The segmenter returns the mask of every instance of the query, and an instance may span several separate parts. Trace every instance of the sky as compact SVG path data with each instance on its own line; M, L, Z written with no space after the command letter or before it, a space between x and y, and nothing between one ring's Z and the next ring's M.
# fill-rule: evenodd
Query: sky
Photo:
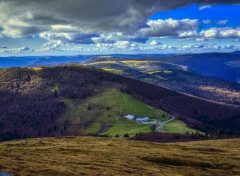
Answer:
M0 0L0 56L19 56L60 55L103 54L155 54L178 53L228 52L240 50L240 0L173 0L169 1L163 0L69 0L8 0Z

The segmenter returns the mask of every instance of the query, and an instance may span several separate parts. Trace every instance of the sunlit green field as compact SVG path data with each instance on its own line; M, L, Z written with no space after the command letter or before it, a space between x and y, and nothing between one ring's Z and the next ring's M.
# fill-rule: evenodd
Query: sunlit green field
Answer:
M147 105L135 99L129 94L123 93L116 89L108 89L105 91L97 95L82 101L78 100L73 100L62 98L60 99L67 105L66 110L64 114L58 120L58 125L64 124L64 121L68 120L68 125L76 125L73 127L69 127L68 130L77 132L85 134L90 133L95 133L99 131L100 125L98 124L88 126L84 128L76 124L81 124L86 122L93 123L118 124L132 124L132 126L121 127L122 130L118 132L119 134L128 133L135 134L138 132L151 132L150 125L142 125L143 127L139 128L140 126L133 121L128 120L123 117L126 115L131 114L137 117L144 117L146 116L152 119L156 119L160 121L164 121L168 119L169 115L161 110ZM108 134L115 134L117 126L113 126ZM125 128L127 131L123 132Z
M122 75L126 72L124 71L119 69L107 68L103 68L103 70L116 74Z
M171 143L167 144L161 143L154 143L131 141L124 139L119 139L87 137L70 137L66 138L53 138L29 139L0 143L0 172L6 172L10 174L22 176L31 176L35 175L40 176L60 176L99 175L148 175L193 176L235 176L240 175L240 139L219 140L211 141L188 142L184 143Z
M60 99L67 105L65 113L58 120L59 126L63 124L68 119L68 126L67 131L82 134L94 134L100 131L101 127L101 123L108 124L113 124L101 135L108 135L113 136L118 135L122 138L126 134L133 136L137 133L147 133L152 132L151 124L136 124L136 122L125 119L124 116L128 114L131 114L137 117L144 117L146 116L151 118L151 120L155 119L159 121L165 121L169 119L169 115L165 112L161 110L147 105L135 99L129 94L123 93L116 89L107 89L107 90L95 96L89 98L85 100L74 100L63 98ZM163 130L170 133L196 133L197 131L193 129L187 127L185 123L179 120L176 120L164 126Z
M197 130L189 128L185 123L179 120L175 120L171 122L166 124L165 126L164 124L163 130L170 133L178 133L182 134L187 132L190 133L194 133L198 132ZM199 132L202 134L205 134L201 132Z
M151 127L153 125L149 124L127 124L125 125L115 125L113 126L108 130L104 133L101 134L106 135L108 135L114 137L117 135L119 135L119 137L124 137L124 134L128 134L130 138L131 137L135 136L138 133L148 133L152 132Z

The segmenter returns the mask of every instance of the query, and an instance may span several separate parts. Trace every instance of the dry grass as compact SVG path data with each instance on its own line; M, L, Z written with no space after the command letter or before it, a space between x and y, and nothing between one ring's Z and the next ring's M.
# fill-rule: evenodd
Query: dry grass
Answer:
M102 64L115 64L119 62L113 61L101 61L99 62L94 62L87 65L91 65Z
M31 69L34 69L32 70L39 71L43 69L44 68L40 67L35 67Z
M91 137L70 137L66 138L53 138L29 139L27 144L23 140L0 143L0 172L7 172L11 174L24 176L29 175L47 176L54 175L58 176L101 175L189 175L203 175L207 176L214 175L218 176L233 175L240 175L240 139L195 142L166 144L131 141L120 139L97 138Z
M215 87L213 86L200 86L199 89L202 90L207 91L211 93L218 94L220 96L226 96L232 98L240 98L240 92L236 91L232 91L227 89Z
M116 74L122 75L126 72L124 71L119 69L107 68L102 68L103 70Z
M172 73L172 71L170 70L158 70L160 71L155 71L147 72L147 74L151 74L150 75L158 73Z
M120 62L123 62L121 63L130 64L140 64L144 63L157 62L155 61L146 61L132 60L125 60Z

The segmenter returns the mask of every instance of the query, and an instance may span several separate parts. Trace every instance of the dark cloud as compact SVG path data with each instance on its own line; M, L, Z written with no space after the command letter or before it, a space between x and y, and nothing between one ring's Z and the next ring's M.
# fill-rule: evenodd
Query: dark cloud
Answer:
M17 27L17 29L18 29L20 33L19 32L19 36L26 36L34 34L37 34L43 31L45 31L49 29L48 27L42 26L28 26L26 27Z
M0 45L0 49L6 49L8 47L4 45Z
M20 32L17 32L17 29L11 33L5 32L6 35L14 36L15 34L22 35L36 34L41 31L45 31L49 29L51 25L68 24L78 28L79 32L86 33L118 32L130 33L134 32L144 25L148 17L160 11L166 11L177 8L187 6L191 4L209 5L216 4L239 4L240 0L173 0L169 1L163 0L20 0L0 0L0 9L1 13L0 26L7 29L19 27Z
M95 43L92 38L100 37L99 36L98 34L94 34L76 33L57 33L45 32L40 34L40 37L50 41L61 41L63 43L67 43L84 44L91 44Z
M25 20L23 16L23 20L28 22L29 23L33 23L39 25L45 25L60 24L69 24L70 22L60 19L51 17L52 16L48 16L40 14L36 14L36 15L31 18L31 17L29 18L25 17Z
M146 37L141 38L143 37L136 37L134 38L129 38L129 40L128 41L140 43L145 43L150 39Z
M6 48L8 47L1 48L0 46L0 53L22 53L29 52L27 53L31 52L34 52L35 50L28 47L24 47L26 46L19 48Z
M74 37L68 42L79 44L94 44L94 40L93 42L92 38L100 36L96 34L77 34L79 35L74 35Z
M19 49L19 52L24 52L32 50L28 47L23 47Z

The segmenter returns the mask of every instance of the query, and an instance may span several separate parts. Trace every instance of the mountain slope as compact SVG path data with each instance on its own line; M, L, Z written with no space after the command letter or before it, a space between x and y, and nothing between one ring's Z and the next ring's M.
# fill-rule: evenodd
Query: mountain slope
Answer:
M106 57L96 57L87 60L83 63L99 68L100 68L113 73L122 75L138 79L147 82L151 83L174 90L206 99L212 100L218 102L240 105L240 84L224 80L201 75L190 71L185 71L187 68L187 66L179 65L171 63L168 63L168 59L164 58L156 59L130 59ZM181 56L169 58L170 61L177 61L179 57L183 57ZM161 61L165 59L167 61Z
M114 88L120 90L121 92L129 94L134 98L150 106L161 109L174 115L185 122L191 127L205 132L224 133L232 134L239 130L240 122L240 110L239 106L220 104L179 93L168 89L134 79L106 72L102 70L89 67L73 66L44 67L40 68L13 68L0 70L0 127L1 140L6 140L18 138L42 136L56 136L69 133L64 129L58 128L56 121L65 113L68 103L64 100L69 99L72 101L83 101L88 98L98 95L108 88ZM68 122L66 118L65 127ZM129 113L135 113L130 110Z

